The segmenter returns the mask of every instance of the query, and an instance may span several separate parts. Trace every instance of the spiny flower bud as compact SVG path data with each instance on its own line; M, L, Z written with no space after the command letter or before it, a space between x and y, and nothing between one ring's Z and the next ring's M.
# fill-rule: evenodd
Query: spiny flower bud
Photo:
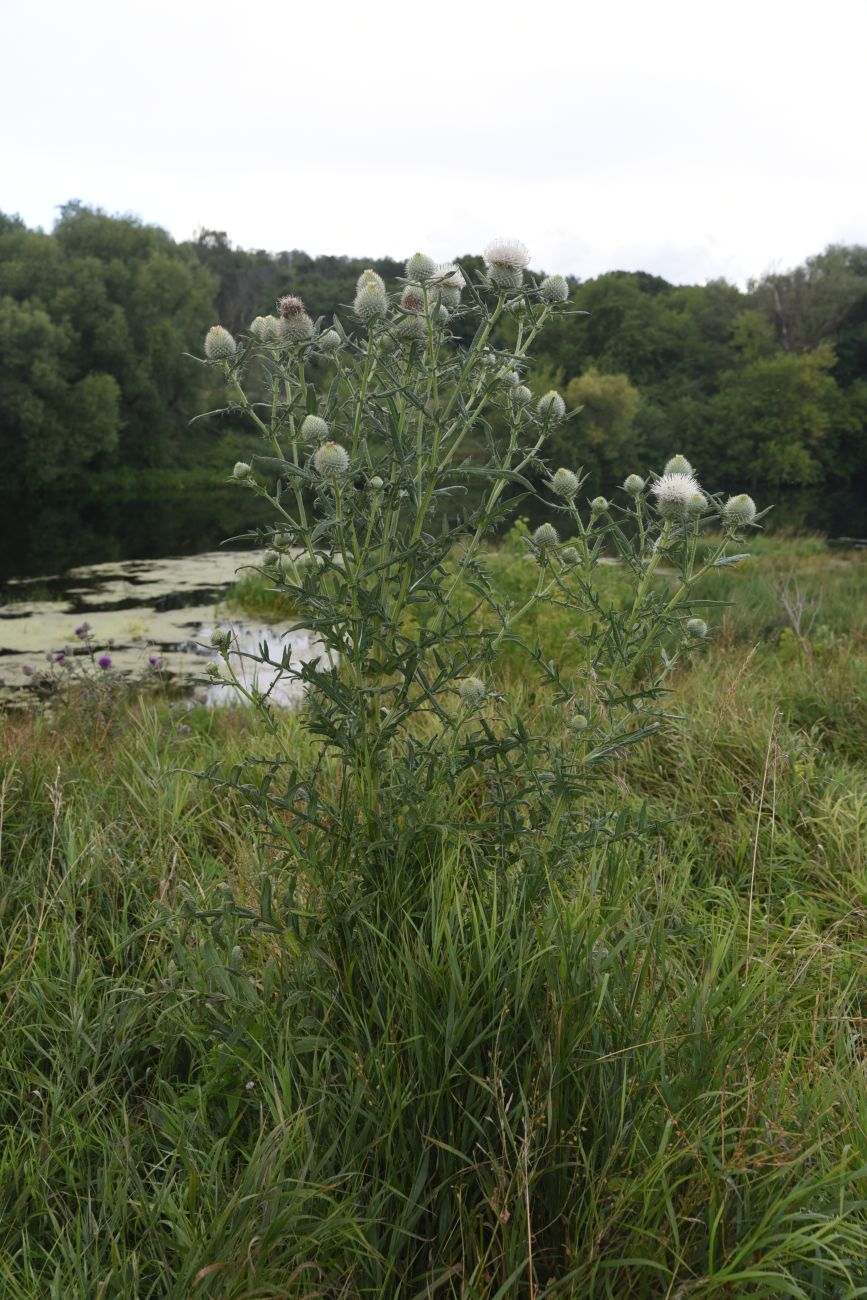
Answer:
M572 547L565 547L560 552L560 559L563 565L567 567L575 567L580 561L580 555L576 548Z
M266 567L272 567L278 563L280 558L279 553L272 549L268 549L264 552L263 559L263 565Z
M544 278L539 288L539 294L543 302L551 304L567 301L569 296L569 286L564 276L557 274Z
M223 652L227 651L231 643L231 631L227 629L214 628L210 635L210 644L215 648Z
M279 342L285 346L308 341L312 338L314 330L314 324L310 316L303 309L301 312L282 317L277 323L277 337ZM297 299L292 301L301 301Z
M342 347L342 340L340 335L335 329L329 329L320 335L318 342L319 350L327 355L333 355Z
M438 324L443 325L449 320L450 314L449 309L440 301L434 308L431 314L432 319Z
M399 319L394 326L393 333L396 339L403 343L408 344L425 340L427 336L427 329L426 318L415 311L411 311Z
M377 276L376 280L372 279L362 282L365 277L361 277L354 301L353 309L359 320L368 325L372 324L386 316L388 311L388 299L381 278Z
M458 684L458 693L464 704L474 708L480 707L486 698L487 692L484 682L476 677L467 677Z
M402 291L400 303L401 308L406 311L417 312L423 312L425 304L424 294L420 286L416 284L407 284Z
M756 507L752 498L746 494L739 494L728 499L723 508L723 519L731 528L744 527L752 524L756 516Z
M587 730L589 723L588 718L580 712L576 712L572 716L568 724L573 730L581 732Z
M689 635L696 638L702 639L707 636L708 628L706 622L699 618L690 618L686 624L686 630Z
M536 528L532 536L532 540L538 551L544 551L557 545L559 541L559 536L554 526L549 523L545 523Z
M524 269L529 263L529 253L526 247L521 241L513 239L498 239L491 242L483 252L490 282L501 289L519 289L523 282Z
M541 396L536 407L541 415L557 420L563 419L566 411L565 403L562 397L554 389Z
M271 315L266 316L259 316L253 320L250 326L250 333L261 342L271 342L276 338L278 323L277 318Z
M213 361L232 360L236 353L236 344L232 335L223 326L215 325L209 329L204 342L204 349L206 357Z
M383 294L387 291L384 280L378 273L371 269L366 269L359 277L356 284L356 293L372 284L376 286Z
M322 444L317 450L312 460L316 471L324 478L335 481L344 478L349 468L349 456L344 447L332 441L328 441Z
M668 460L663 471L664 475L671 475L676 474L694 477L695 472L691 464L685 456L677 454Z
M646 481L638 475L634 473L627 476L623 484L623 488L631 495L637 497L644 489L646 485Z
M374 491L380 491L384 485L383 479L379 476L373 476L369 481L369 487Z
M701 491L696 491L691 496L688 504L689 514L696 516L701 515L703 511L707 508L707 499Z
M281 554L278 560L278 568L281 575L285 578L295 579L297 575L297 570L294 558L289 554Z
M520 377L516 371L509 369L503 374L502 379L503 383L508 387L515 388L520 385Z
M522 405L529 403L532 399L532 392L526 385L520 385L513 390L512 396L514 401Z
M437 266L433 259L421 252L417 252L407 260L405 267L405 273L408 280L424 283L432 279L437 274Z
M302 438L323 442L328 438L329 430L329 426L327 422L317 415L309 414L303 419L300 429L300 434Z
M596 496L591 502L591 511L592 515L597 516L606 512L609 508L609 504L606 498L602 496Z
M235 479L243 479L248 478L251 474L251 466L244 462L239 461L234 465L232 473Z
M682 522L689 516L692 497L699 492L699 485L692 476L679 472L668 472L656 481L651 490L656 499L656 509L665 520Z
M466 284L463 274L454 264L441 264L436 269L437 292L441 303L452 308L459 306L462 291Z
M558 495L567 499L574 497L579 487L579 480L575 473L567 468L561 467L554 474L551 480L551 489Z

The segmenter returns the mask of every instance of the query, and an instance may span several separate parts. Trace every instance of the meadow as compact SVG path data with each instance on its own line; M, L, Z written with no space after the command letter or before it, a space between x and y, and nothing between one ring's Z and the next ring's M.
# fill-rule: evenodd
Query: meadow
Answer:
M240 764L249 753L311 754L303 713L284 713L265 736L244 709L182 711L174 700L129 692L98 722L72 699L59 710L10 710L1 721L0 912L4 1067L0 1089L0 1295L11 1300L129 1297L534 1297L853 1297L867 1294L867 943L867 553L829 550L819 538L758 537L749 562L713 575L708 640L669 677L671 721L662 733L611 758L600 798L628 810L654 832L601 840L531 895L520 875L468 870L458 842L444 839L437 871L419 882L413 906L328 909L315 860L289 871L280 839L263 835ZM519 601L536 581L517 530L486 559L496 592ZM533 725L555 730L567 721L536 698L506 642L498 664L501 689ZM529 613L524 638L568 664L574 626L547 608ZM248 579L233 592L233 607L276 616L287 611L266 580ZM599 579L613 601L623 577L613 565Z

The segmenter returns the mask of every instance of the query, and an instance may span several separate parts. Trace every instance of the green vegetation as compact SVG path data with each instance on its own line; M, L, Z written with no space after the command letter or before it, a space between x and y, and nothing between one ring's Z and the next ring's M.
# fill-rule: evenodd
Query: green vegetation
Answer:
M609 768L607 790L661 823L657 839L600 845L571 865L533 913L514 877L486 883L446 848L421 917L366 914L350 938L318 929L316 863L289 878L276 840L263 840L244 788L218 788L189 774L215 764L225 773L251 753L310 753L299 715L281 716L276 735L263 739L247 712L175 714L165 705L132 702L95 730L88 715L8 714L2 731L2 965L5 1069L0 1097L0 1293L15 1300L43 1297L459 1296L464 1297L856 1297L867 1284L867 1114L864 1107L865 865L867 861L867 564L863 553L830 554L813 540L759 539L757 560L719 575L709 595L736 603L706 613L712 632L700 653L670 678L678 723ZM486 565L504 600L531 589L536 577L514 537ZM261 914L263 872L280 880L272 915L292 918L288 939L247 927L239 909ZM568 654L570 631L549 615L523 630L547 653ZM506 654L497 675L510 699L527 688ZM542 704L524 696L531 725Z
M570 280L571 306L588 315L564 317L544 335L529 382L537 394L558 385L571 405L586 408L569 429L570 461L585 464L591 494L631 471L660 462L677 445L702 469L712 464L719 486L777 502L776 521L863 536L863 504L867 483L867 249L832 247L791 272L766 275L743 291L720 280L703 286L674 286L653 275L615 271L584 282ZM200 354L202 335L215 318L237 335L287 291L302 295L313 318L346 317L364 259L235 249L221 232L205 231L192 243L177 244L161 230L71 204L66 205L52 234L29 230L15 218L0 216L0 441L7 491L24 489L30 514L46 491L87 490L94 470L113 483L123 476L148 488L144 471L168 470L174 482L196 483L203 469L219 473L229 458L245 457L251 439L239 432L235 414L189 423L211 400L210 377L182 354ZM400 273L399 263L380 258L371 265L388 279ZM508 345L516 326L507 320L495 333L495 343ZM460 259L468 275L482 269L479 257Z

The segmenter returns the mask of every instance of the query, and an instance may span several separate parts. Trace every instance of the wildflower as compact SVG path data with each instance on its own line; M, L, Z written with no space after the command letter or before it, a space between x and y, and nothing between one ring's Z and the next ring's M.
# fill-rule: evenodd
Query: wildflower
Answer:
M325 420L318 416L311 414L305 417L300 428L300 434L302 438L323 442L327 439L329 432L329 425Z
M524 405L528 403L532 400L532 392L526 385L520 385L514 389L512 394L513 400L519 404Z
M688 634L696 638L702 639L707 636L708 628L706 622L699 618L690 618L686 624L686 629Z
M564 417L566 410L564 399L554 389L541 396L536 407L543 417L549 417L557 421Z
M248 478L251 474L251 467L248 463L239 461L234 465L232 473L235 479L243 479Z
M599 516L609 510L609 504L606 498L602 496L596 496L591 502L591 512L593 516Z
M579 487L579 480L575 473L568 468L560 467L553 475L550 485L552 490L558 495L567 499L574 497Z
M210 643L213 647L222 652L228 651L231 641L231 631L227 629L214 628L210 635Z
M370 325L384 318L388 311L388 300L383 281L380 277L371 272L371 279L365 281L364 276L360 277L353 307L356 316L365 324Z
M436 263L428 256L418 251L408 259L405 268L406 279L420 283L425 283L433 278L437 272Z
M204 349L206 357L213 361L230 360L234 358L236 351L236 343L232 335L223 326L215 325L209 329L204 342Z
M385 283L382 277L377 273L371 269L366 269L359 277L356 284L356 292L360 292L364 288L372 284L380 289L384 294L386 289Z
M748 526L754 522L756 515L756 507L752 498L746 494L739 494L728 499L723 508L722 514L724 522L732 528Z
M98 665L101 669L106 670L112 666L112 660L110 656L104 653L97 661Z
M425 303L424 294L419 285L415 284L407 284L402 291L400 306L406 311L417 312L423 312Z
M646 486L646 481L638 475L634 473L627 476L623 483L623 487L626 492L635 497L639 496Z
M150 667L155 670L161 669L164 665L163 659L157 655L151 654L148 658L148 662Z
M663 475L678 474L694 477L695 472L690 462L683 455L677 454L669 459L664 468Z
M437 290L440 303L452 308L459 306L462 291L465 287L466 281L461 271L453 264L442 264L437 267L436 276Z
M313 458L314 468L323 478L336 481L345 477L349 467L349 456L345 448L332 441L326 441L318 448Z
M561 275L552 275L544 278L539 288L540 299L549 304L553 304L567 301L569 296L569 288L566 279Z
M66 657L66 652L62 650L54 654L54 662L59 663L63 663Z
M532 536L533 543L538 551L542 552L557 545L559 541L559 536L554 526L549 523L544 523L535 530Z
M476 677L467 677L458 684L458 692L463 703L474 708L479 708L486 698L487 692L484 682Z
M276 335L279 342L286 346L307 341L313 336L314 323L306 311L303 300L298 296L286 295L279 299L277 305L281 318L276 322Z
M75 628L74 635L80 638L87 636L91 629L91 625L86 621Z
M267 316L259 316L253 320L250 326L250 333L261 342L271 342L277 337L278 321L276 317L269 315Z
M700 515L707 507L707 498L700 490L693 493L688 504L688 509L690 514L696 516Z
M484 258L491 283L500 288L507 289L519 289L523 282L524 269L529 263L529 253L526 247L521 241L513 239L498 239L491 242L484 251Z
M699 491L699 485L691 475L680 472L667 472L655 482L651 490L656 499L656 507L659 513L665 520L683 522L688 516L692 499Z
M319 335L318 344L320 351L329 356L333 355L342 347L342 340L338 332L332 328Z

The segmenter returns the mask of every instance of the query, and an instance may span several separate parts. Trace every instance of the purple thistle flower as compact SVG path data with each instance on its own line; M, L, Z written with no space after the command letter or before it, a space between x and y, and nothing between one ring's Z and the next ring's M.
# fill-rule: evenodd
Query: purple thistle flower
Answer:
M85 621L85 622L80 625L76 628L74 633L76 637L85 637L90 630L90 624Z
M66 653L64 649L54 655L54 661L57 663L63 663L66 657Z
M148 661L151 668L158 669L163 666L163 661L160 656L151 654L153 655L149 655Z
M112 660L109 655L103 654L97 661L99 667L105 670L112 666Z

